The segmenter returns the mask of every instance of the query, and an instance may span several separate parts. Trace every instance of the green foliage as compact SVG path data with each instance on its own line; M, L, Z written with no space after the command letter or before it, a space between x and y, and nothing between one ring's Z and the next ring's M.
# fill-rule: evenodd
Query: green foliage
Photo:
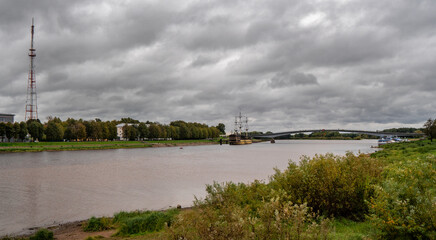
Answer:
M82 229L86 232L94 232L106 230L112 228L112 221L110 218L102 217L101 218L91 217L90 219L83 224Z
M127 139L132 141L137 139L138 138L140 134L136 126L135 125L131 125L125 124L123 127L123 137Z
M53 232L46 229L39 229L34 235L29 238L31 240L53 240Z
M2 139L2 141L5 134L6 123L2 122L0 122L0 136Z
M335 156L331 154L321 155L317 155L313 158L303 157L298 166L295 162L290 162L288 168L282 173L278 169L271 179L270 184L274 190L284 190L289 196L289 200L299 204L306 203L316 212L318 211L328 216L332 215L359 219L363 218L368 209L367 205L364 201L373 195L373 184L378 181L382 168L380 161L363 154L357 156L351 153L347 153L346 156Z
M425 134L429 137L432 142L433 138L436 138L436 119L432 120L430 117L425 124L423 129Z
M149 134L149 130L146 124L144 123L139 123L138 128L138 130L140 138L145 139L143 138L148 138Z
M155 124L150 124L149 129L149 138L157 138L161 137L162 131L161 127L159 126L161 125Z
M223 123L219 123L216 127L220 132L222 134L226 134L225 129L225 125Z
M14 131L13 124L9 122L5 124L5 134L8 139L9 142L14 135Z
M24 122L20 122L20 130L18 134L19 139L24 140L26 137L28 133L27 126L28 125Z
M383 173L385 179L376 190L374 198L370 200L371 210L370 218L374 225L381 230L383 237L393 239L436 239L436 233L436 155L428 155L417 158L413 157L396 161L386 167Z
M392 132L399 133L416 133L414 132L418 131L422 129L414 128L410 128L405 127L401 128L397 128L385 129L381 132L389 132L394 133Z
M127 123L136 124L140 122L141 121L133 119L129 117L127 118L120 118L122 119L118 122L123 123Z
M48 121L45 132L47 141L62 141L63 139L64 132L63 128L61 124L56 122L56 121L51 120L53 121Z
M44 128L42 124L37 120L30 120L27 122L28 130L29 133L33 139L34 140L42 140L42 139L44 132Z
M113 222L120 226L117 235L121 236L125 236L129 235L138 234L148 233L162 230L166 226L171 226L174 216L178 214L179 210L175 209L171 209L164 212L152 211L145 211L123 212L117 213L114 217Z
M205 202L198 204L193 210L184 212L177 216L172 227L168 229L168 239L276 239L327 239L330 228L330 220L317 217L311 213L309 208L305 204L297 205L288 202L277 196L267 201L263 200L256 212L250 212L249 206L235 204L230 202L223 205L217 205Z
M373 239L372 237L377 236L377 231L372 224L368 221L358 222L343 218L339 218L334 220L333 225L335 231L331 232L330 236L334 239L352 239L356 240Z

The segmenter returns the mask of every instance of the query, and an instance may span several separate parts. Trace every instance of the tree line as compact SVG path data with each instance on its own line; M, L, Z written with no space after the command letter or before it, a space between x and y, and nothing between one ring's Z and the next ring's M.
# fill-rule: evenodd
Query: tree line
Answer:
M217 138L221 134L225 134L225 130L222 123L215 127L214 126L210 127L208 125L194 122L186 122L179 120L177 121L172 121L169 125L165 125L157 123L147 122L146 123L142 122L135 124L130 124L126 123L123 127L123 138L131 140L140 139L153 139L170 138L175 140L188 139L198 139Z
M57 117L49 117L47 122L41 124L40 120L29 120L25 122L5 123L0 121L0 141L25 141L29 140L34 141L109 141L119 139L117 127L123 124L121 138L131 140L158 139L197 139L216 138L225 131L225 126L221 122L217 127L212 126L210 127L206 124L186 122L180 120L172 122L168 125L155 122L143 122L130 118L122 118L121 120L103 121L99 119L89 120L77 119L69 118L64 121Z

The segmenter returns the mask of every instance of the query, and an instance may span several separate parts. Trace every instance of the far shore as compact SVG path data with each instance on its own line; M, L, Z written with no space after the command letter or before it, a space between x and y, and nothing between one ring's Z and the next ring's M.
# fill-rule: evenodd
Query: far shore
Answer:
M32 142L0 143L0 153L34 152L51 151L66 151L89 150L121 149L128 148L141 148L164 147L179 147L188 146L209 145L218 144L218 140L208 139L201 140L176 140L154 141L117 141L95 142Z

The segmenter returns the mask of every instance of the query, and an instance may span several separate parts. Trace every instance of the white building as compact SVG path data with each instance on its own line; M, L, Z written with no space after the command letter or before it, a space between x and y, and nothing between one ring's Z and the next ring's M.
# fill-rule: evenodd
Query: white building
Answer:
M132 125L136 126L137 124L126 123L122 123L117 125L116 124L117 130L117 138L120 140L125 141L123 140L127 140L129 139L125 139L123 135L124 135L123 132L124 134L123 128L125 125L132 126Z

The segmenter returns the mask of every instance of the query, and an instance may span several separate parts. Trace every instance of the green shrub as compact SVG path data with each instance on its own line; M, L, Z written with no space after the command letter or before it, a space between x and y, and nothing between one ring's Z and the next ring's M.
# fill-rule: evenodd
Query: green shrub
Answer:
M299 204L305 203L316 212L320 212L327 216L339 216L357 219L362 219L369 209L366 202L373 194L373 184L378 181L382 168L380 161L363 154L357 156L351 153L347 153L346 156L336 156L332 154L321 155L317 155L311 159L307 157L303 157L298 165L294 162L290 162L288 168L283 172L276 169L276 173L271 177L270 184L273 189L285 191L289 197L289 201Z
M376 228L380 229L384 238L395 239L436 239L436 156L432 155L427 155L416 159L412 158L394 162L386 167L383 173L384 180L376 189L375 196L371 201L371 213L370 218Z
M264 183L260 181L256 180L254 182L249 184L228 182L223 184L220 184L216 182L212 185L207 185L206 188L207 195L203 202L206 204L210 204L216 208L220 208L226 205L233 204L243 207L249 207L250 212L254 212L263 204L263 200L271 198L271 189Z
M106 230L112 228L112 221L110 218L102 217L101 218L91 217L89 220L84 223L82 227L85 232L93 232Z
M128 219L139 216L147 215L151 213L151 211L143 211L135 210L137 211L126 212L124 211L114 214L113 223L120 223L127 220Z
M152 211L148 211L142 212L138 211L130 213L123 212L116 215L116 222L120 224L120 227L117 235L122 236L137 234L153 232L162 230L166 226L171 226L174 216L180 212L176 209L172 209L164 212Z
M172 227L168 229L168 239L208 239L212 240L237 239L327 239L330 228L330 220L319 218L312 214L310 210L305 204L301 205L293 205L291 202L283 201L279 196L263 202L257 210L256 214L250 213L250 209L248 205L244 207L239 205L230 203L219 207L204 202L199 204L192 210L184 212L177 216Z
M30 237L30 240L53 240L53 232L46 229L39 229L34 235Z

